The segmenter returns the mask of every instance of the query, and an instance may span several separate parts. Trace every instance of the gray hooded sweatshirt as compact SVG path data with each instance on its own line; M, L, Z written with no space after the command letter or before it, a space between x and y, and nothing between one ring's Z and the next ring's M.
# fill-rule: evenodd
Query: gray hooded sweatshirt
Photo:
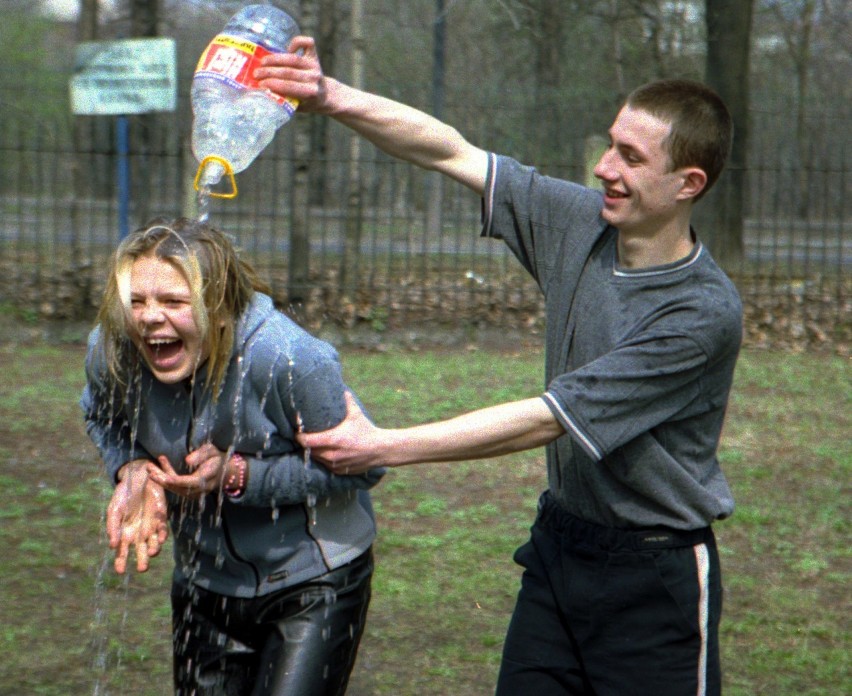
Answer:
M347 563L364 553L375 539L375 522L368 490L382 478L382 470L355 477L335 476L308 457L295 440L296 431L321 431L337 425L345 417L344 385L337 353L330 345L312 336L275 309L270 298L257 292L237 325L233 354L216 402L206 387L206 367L202 365L193 383L163 384L141 363L123 399L108 387L106 366L98 327L90 334L86 364L87 383L81 401L88 433L100 452L111 480L129 460L166 455L177 471L184 472L184 457L208 441L221 450L239 453L248 461L248 483L243 495L235 499L214 493L195 503L169 493L169 516L174 542L175 578L227 596L254 597L305 582Z

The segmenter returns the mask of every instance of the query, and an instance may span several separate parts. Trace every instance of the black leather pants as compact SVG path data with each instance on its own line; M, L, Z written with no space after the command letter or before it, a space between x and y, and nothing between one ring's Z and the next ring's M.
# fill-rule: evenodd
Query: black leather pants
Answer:
M265 596L249 599L227 597L196 588L175 585L172 589L174 641L174 692L179 696L337 696L345 692L365 624L373 568L372 551L368 552L352 562L306 583Z

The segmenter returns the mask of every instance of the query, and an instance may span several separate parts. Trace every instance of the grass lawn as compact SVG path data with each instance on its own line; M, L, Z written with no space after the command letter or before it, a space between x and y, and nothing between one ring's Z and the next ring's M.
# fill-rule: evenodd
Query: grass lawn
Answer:
M171 693L168 581L171 563L167 550L144 575L115 576L102 530L108 492L96 453L85 434L76 402L83 383L83 346L30 343L0 345L0 484L5 495L0 510L0 542L7 551L0 569L0 650L0 694L152 696ZM720 456L739 503L734 517L717 525L726 589L722 641L726 695L843 694L849 690L849 493L852 374L845 358L746 351L740 362ZM351 684L350 696L434 696L487 694L493 691L503 637L520 578L511 554L525 539L544 480L543 452L537 451L498 460L405 468L391 472L373 494L380 528L376 546L377 568L368 626ZM400 425L441 418L478 406L533 395L542 389L542 354L525 348L515 353L497 350L341 352L347 379L382 425Z

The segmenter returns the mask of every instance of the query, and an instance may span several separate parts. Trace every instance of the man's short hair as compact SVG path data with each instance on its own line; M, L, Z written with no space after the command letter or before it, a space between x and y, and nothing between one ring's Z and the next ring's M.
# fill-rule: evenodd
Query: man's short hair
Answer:
M703 83L687 80L669 79L652 82L639 87L628 96L625 105L643 111L671 124L671 132L663 144L668 150L673 170L694 165L701 168L707 176L707 183L697 198L701 196L713 186L723 169L731 148L733 129L732 119L726 105L716 92Z

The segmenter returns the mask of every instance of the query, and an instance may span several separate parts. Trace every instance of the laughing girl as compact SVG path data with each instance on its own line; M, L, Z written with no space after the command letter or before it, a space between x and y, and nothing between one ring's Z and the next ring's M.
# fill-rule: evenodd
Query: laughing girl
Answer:
M137 570L145 571L172 531L175 564L172 585L175 691L179 694L229 693L327 695L344 693L363 629L369 600L375 525L368 489L377 483L382 474L339 478L311 460L295 441L296 432L326 430L343 420L346 410L341 369L334 348L307 333L276 309L253 270L238 255L227 236L206 225L181 218L173 222L157 220L129 235L115 252L96 326L90 337L86 365L87 383L81 400L88 433L99 450L115 489L107 511L107 532L118 572L124 573L131 547L135 549Z

